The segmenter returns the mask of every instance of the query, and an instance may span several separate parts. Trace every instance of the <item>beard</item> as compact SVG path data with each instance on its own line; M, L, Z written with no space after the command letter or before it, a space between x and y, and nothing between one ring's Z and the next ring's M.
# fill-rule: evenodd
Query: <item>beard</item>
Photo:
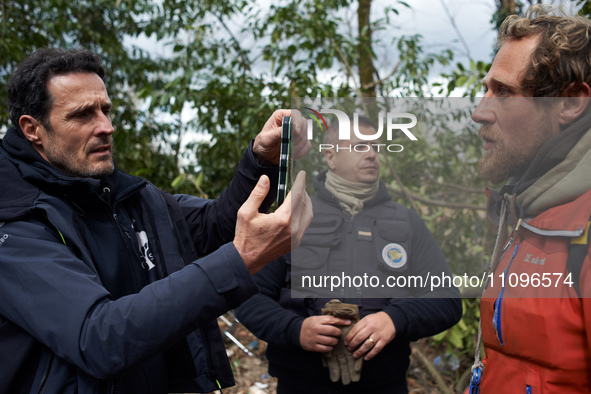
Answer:
M74 152L70 152L64 149L54 137L52 132L48 133L50 143L45 148L45 154L49 163L60 170L66 175L71 177L92 178L99 178L103 176L111 174L114 170L114 163L112 155L105 156L97 162L90 163L84 161L80 161ZM88 148L89 152L99 146L110 143L110 137L105 136Z
M541 130L530 138L527 144L514 143L510 140L508 144L498 139L494 138L494 134L488 126L482 126L478 134L480 138L487 138L493 140L496 146L491 150L486 150L478 164L478 170L480 178L493 184L497 184L511 177L516 177L522 175L527 169L542 146L549 138L548 134Z
M521 157L517 157L505 151L506 152L485 152L485 153L478 164L478 171L480 178L493 184L497 184L509 178L509 177L518 175L526 170L528 162Z

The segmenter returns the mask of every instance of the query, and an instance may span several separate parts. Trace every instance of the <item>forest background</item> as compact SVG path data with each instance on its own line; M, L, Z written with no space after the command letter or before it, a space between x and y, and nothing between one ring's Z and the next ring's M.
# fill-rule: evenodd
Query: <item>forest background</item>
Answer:
M448 42L426 43L420 31L410 34L397 27L402 15L413 9L413 1L343 0L101 0L0 0L0 139L10 125L6 99L6 81L19 62L39 47L84 48L100 55L108 71L106 85L113 104L114 154L118 166L128 173L144 177L164 190L214 198L229 182L246 145L258 133L273 110L292 107L293 97L477 97L482 95L480 80L487 72L496 50L494 41L486 39L479 46L489 48L484 58L474 58L456 16L457 10L475 2L460 0L428 0L440 11L439 23L456 36ZM467 263L486 269L494 236L485 216L484 183L477 178L476 164L481 154L481 143L472 127L461 130L445 124L470 117L467 111L439 120L439 130L392 160L382 154L382 175L395 199L419 212L438 241L454 273L462 273ZM460 368L432 368L432 359L424 363L441 393L462 392L467 383L470 360L474 354L479 315L477 298L464 298L464 316L457 326L425 342L448 359L459 360ZM496 30L507 14L522 14L531 3L543 3L539 0L483 0L489 21L476 36ZM557 3L588 18L591 14L591 0L567 0ZM425 347L413 347L413 357L425 358Z

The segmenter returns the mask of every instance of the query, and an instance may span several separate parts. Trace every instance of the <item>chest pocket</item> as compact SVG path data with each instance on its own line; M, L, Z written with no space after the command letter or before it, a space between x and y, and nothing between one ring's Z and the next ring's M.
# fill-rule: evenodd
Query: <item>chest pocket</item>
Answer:
M291 252L291 261L292 267L315 270L325 266L327 262L331 249L336 249L340 247L343 242L342 235L343 237L343 218L335 218L331 219L313 221L306 231L298 248Z
M375 256L375 261L377 261L378 269L383 272L393 273L406 272L409 268L409 263L411 255L411 234L410 225L407 221L401 220L377 220L374 226L373 237L373 244Z

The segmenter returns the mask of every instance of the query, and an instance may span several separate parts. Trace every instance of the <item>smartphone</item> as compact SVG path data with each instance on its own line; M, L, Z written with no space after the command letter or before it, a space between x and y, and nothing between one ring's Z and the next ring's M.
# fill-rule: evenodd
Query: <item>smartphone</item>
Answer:
M279 207L284 202L289 190L291 183L292 152L291 139L291 128L292 122L290 116L284 116L282 123L281 146L279 164L279 177L277 199L277 203Z

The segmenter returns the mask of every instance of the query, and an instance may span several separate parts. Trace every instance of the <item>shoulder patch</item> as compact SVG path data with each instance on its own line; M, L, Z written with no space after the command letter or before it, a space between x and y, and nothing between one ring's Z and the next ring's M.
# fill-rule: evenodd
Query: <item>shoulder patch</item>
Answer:
M389 243L383 248L382 253L382 257L384 261L389 267L394 268L401 268L406 264L407 260L407 253L405 249L400 245L396 243Z

